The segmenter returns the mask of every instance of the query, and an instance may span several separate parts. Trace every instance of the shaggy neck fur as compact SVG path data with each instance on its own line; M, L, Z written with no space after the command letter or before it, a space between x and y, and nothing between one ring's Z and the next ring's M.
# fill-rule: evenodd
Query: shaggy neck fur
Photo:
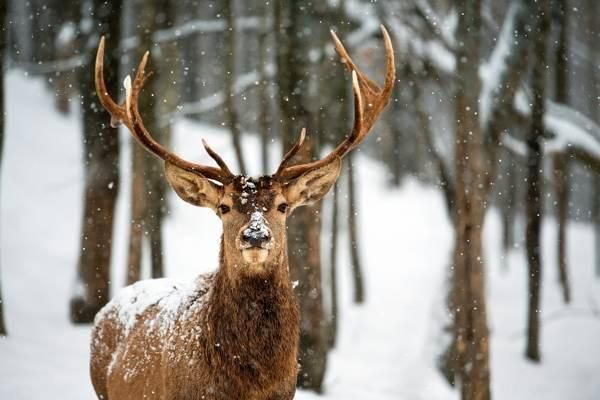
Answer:
M299 314L288 271L287 255L284 246L271 265L266 265L263 272L251 274L228 269L233 267L227 263L228 257L221 242L220 267L216 274L207 314L207 353L210 367L223 370L225 376L243 386L251 385L260 388L276 384L295 375L297 346L299 334Z

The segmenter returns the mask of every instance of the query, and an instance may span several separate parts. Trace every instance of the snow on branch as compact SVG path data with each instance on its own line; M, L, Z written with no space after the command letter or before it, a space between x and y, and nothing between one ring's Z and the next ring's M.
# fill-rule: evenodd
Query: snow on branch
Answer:
M8 68L19 68L24 70L31 74L37 75L63 72L70 71L88 64L90 58L86 55L77 55L64 59L33 62L15 62L10 64Z
M193 34L200 33L208 33L221 32L226 29L226 22L220 19L208 20L195 19L178 26L166 29L156 31L153 36L154 43L163 43L180 39ZM240 17L235 20L235 29L239 31L255 29L267 23L269 27L272 21L266 21L262 18L249 16L251 17ZM121 45L121 51L126 52L136 48L139 44L139 39L136 35L122 40Z
M223 105L225 101L225 95L224 91L219 91L206 97L194 102L186 103L177 107L177 110L169 114L164 117L164 123L170 122L174 119L185 116L202 114L213 110ZM251 87L260 85L260 76L259 71L254 70L238 77L233 86L233 94L241 94ZM274 76L274 64L269 64L266 69L268 78Z
M511 107L521 73L525 68L524 60L528 48L529 42L526 36L526 26L530 18L529 11L521 0L516 0L511 3L496 44L487 63L483 64L480 68L481 87L480 102L480 125L484 128L488 128L496 114L504 106Z
M544 152L548 154L555 153L570 153L583 152L588 157L596 159L596 163L600 163L600 126L580 112L568 106L551 101L546 101L546 111L544 117L544 126L549 136L544 142ZM525 93L522 89L515 98L515 109L522 116L529 117L531 112L531 105ZM524 154L524 144L506 134L503 139L504 145L511 150L519 154Z

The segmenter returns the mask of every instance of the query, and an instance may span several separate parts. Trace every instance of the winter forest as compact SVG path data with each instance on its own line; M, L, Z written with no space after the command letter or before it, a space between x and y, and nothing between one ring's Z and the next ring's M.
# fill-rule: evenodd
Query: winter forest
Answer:
M254 399L591 400L600 398L600 1L587 0L0 0L0 400L66 399Z

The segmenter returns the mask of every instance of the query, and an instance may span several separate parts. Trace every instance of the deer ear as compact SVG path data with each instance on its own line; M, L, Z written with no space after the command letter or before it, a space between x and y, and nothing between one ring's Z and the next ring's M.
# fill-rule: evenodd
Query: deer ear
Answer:
M341 167L341 159L335 156L332 161L316 169L306 172L302 175L289 183L285 186L285 196L292 208L311 204L321 199L330 189L337 179L339 175Z
M187 202L197 206L210 208L216 210L220 200L223 191L222 187L214 183L202 175L197 173L193 173L185 170L168 162L165 162L165 174L168 181L180 198Z

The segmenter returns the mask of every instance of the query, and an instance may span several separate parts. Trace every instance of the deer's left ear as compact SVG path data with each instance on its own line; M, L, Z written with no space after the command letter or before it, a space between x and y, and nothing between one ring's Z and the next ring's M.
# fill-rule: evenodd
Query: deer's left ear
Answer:
M335 156L332 161L316 169L307 172L285 185L284 192L286 198L291 208L307 205L311 204L321 199L330 189L337 179L339 175L341 167L341 159Z

